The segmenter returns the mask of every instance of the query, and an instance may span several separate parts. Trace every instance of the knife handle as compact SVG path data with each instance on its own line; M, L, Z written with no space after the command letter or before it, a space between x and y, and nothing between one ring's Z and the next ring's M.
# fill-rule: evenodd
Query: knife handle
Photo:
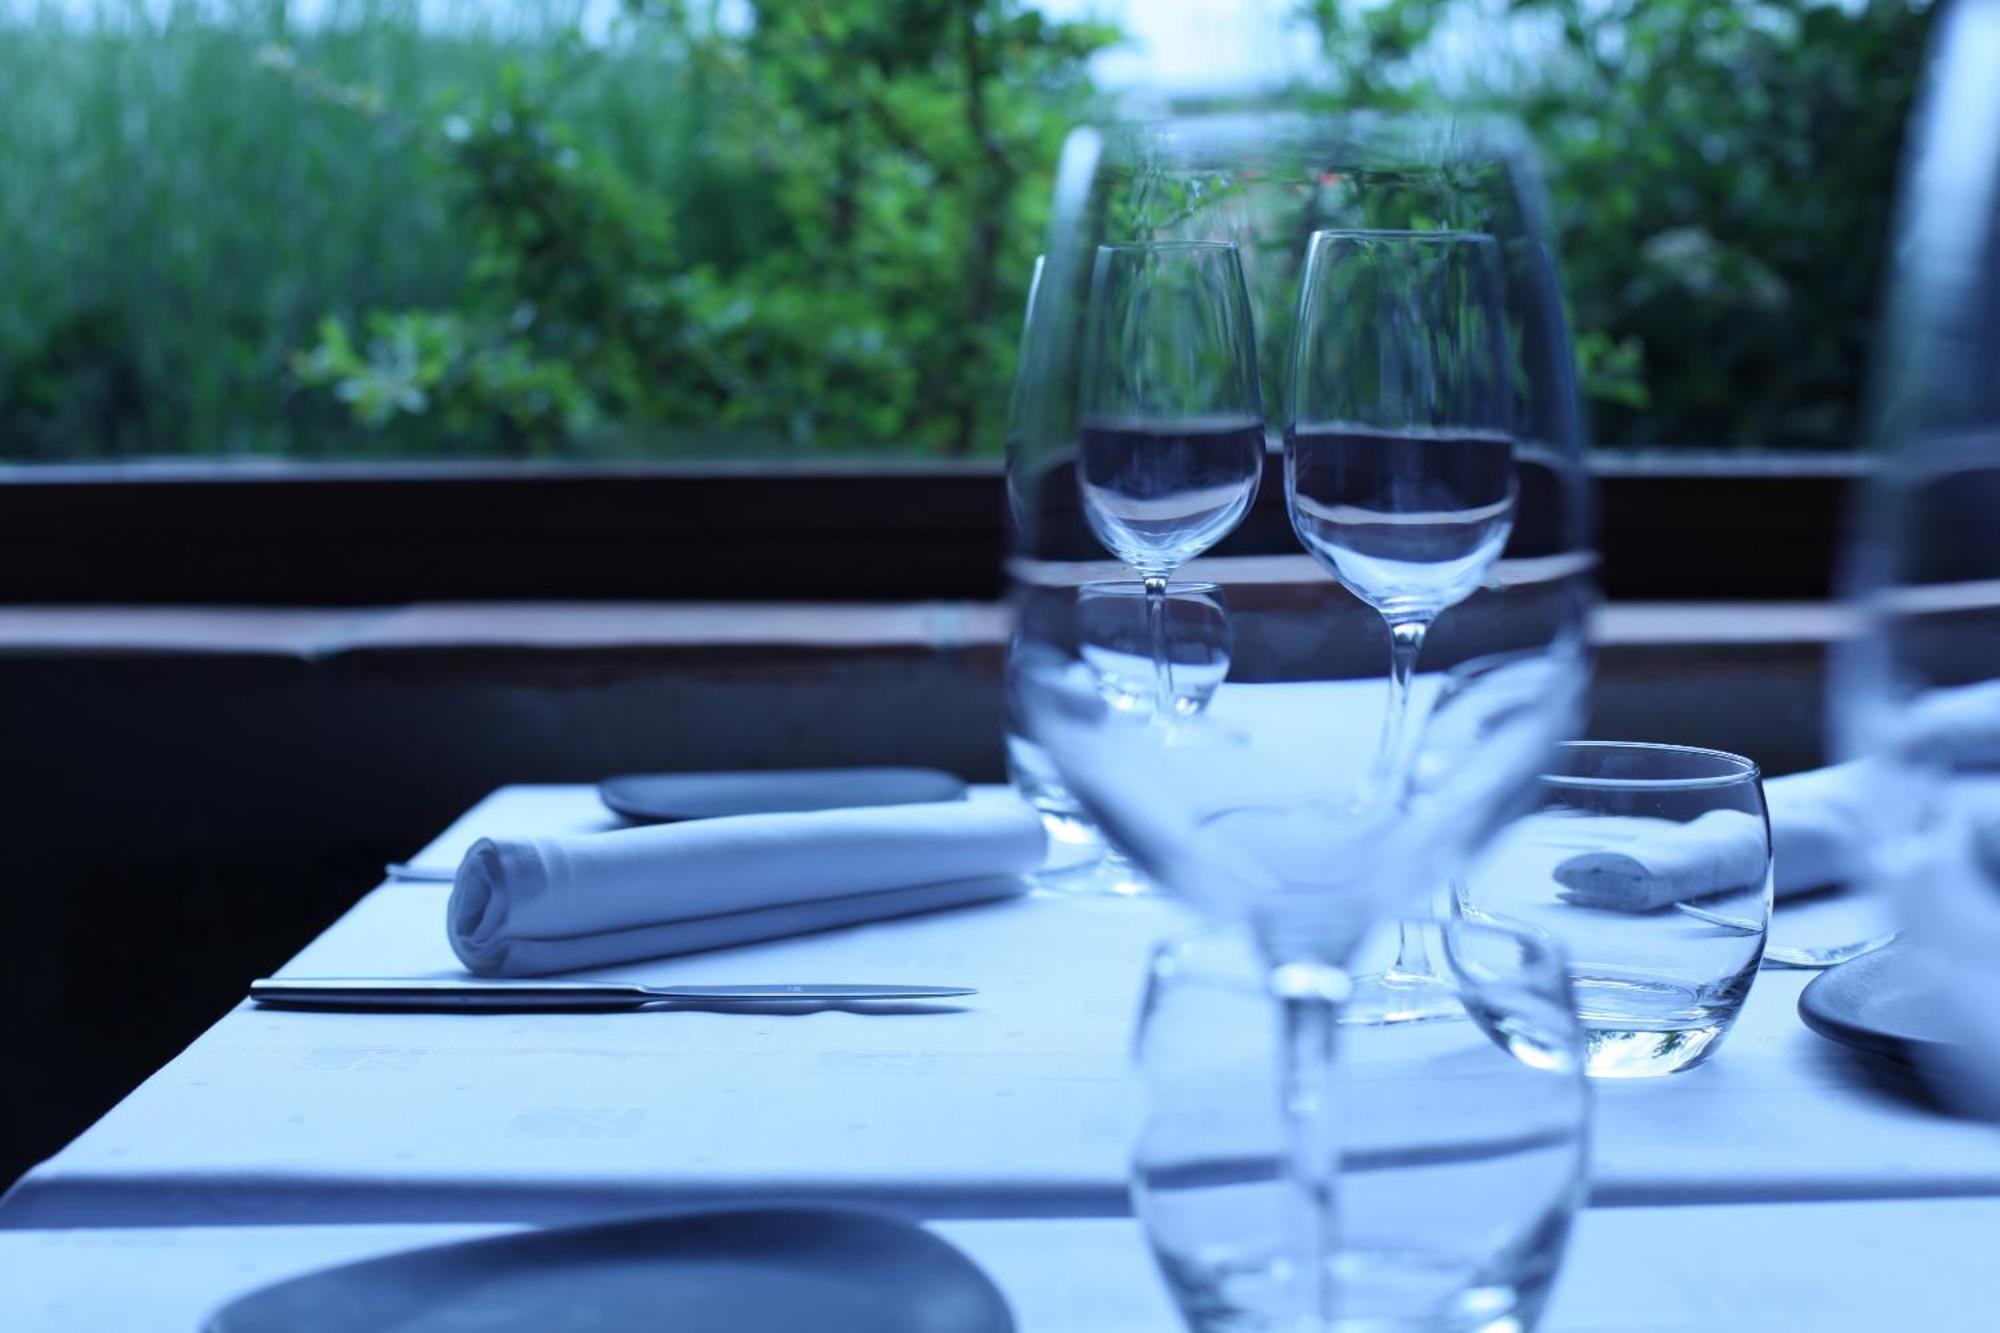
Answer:
M270 1007L329 1010L502 1011L559 1010L610 1011L629 1009L657 1002L641 988L627 984L539 982L523 983L485 983L454 980L309 978L261 978L250 983L249 996L256 1003Z

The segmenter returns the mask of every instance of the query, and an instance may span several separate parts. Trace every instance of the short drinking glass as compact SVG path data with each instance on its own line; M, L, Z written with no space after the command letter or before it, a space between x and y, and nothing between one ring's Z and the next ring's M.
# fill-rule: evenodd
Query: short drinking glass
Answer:
M1768 821L1757 766L1747 758L1718 751L1660 744L1583 741L1563 745L1538 784L1535 808L1509 826L1455 886L1459 909L1470 919L1498 918L1542 928L1562 942L1571 960L1571 980L1588 1048L1588 1073L1605 1078L1646 1077L1690 1068L1710 1055L1733 1024L1757 975L1770 918L1772 890Z

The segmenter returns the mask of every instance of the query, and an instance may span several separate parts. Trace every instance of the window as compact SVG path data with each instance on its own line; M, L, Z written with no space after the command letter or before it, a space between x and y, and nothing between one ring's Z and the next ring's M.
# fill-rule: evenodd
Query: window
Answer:
M1067 127L1097 114L1237 102L1501 107L1521 115L1543 147L1586 387L1607 446L1839 450L1850 447L1898 154L1930 11L1900 0L1715 5L1694 0L1318 0L1311 4L1043 0L827 0L795 4L536 0L467 7L394 0L160 0L132 7L0 2L0 173L0 458L27 463L172 458L633 460L992 456L1053 162Z

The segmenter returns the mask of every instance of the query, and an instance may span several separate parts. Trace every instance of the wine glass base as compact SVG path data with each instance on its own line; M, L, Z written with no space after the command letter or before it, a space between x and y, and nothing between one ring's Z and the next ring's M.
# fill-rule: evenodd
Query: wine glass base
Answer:
M1514 1333L1534 1327L1547 1300L1559 1253L1530 1251L1511 1281L1494 1281L1494 1275L1456 1255L1427 1253L1409 1248L1346 1248L1328 1264L1344 1308L1330 1321L1294 1313L1296 1268L1289 1259L1217 1248L1194 1256L1156 1250L1174 1296L1194 1329L1204 1333Z
M1159 891L1144 875L1122 858L1108 852L1095 860L1086 863L1045 869L1029 876L1037 891L1066 896L1139 897L1156 895Z
M1440 979L1424 975L1390 970L1382 972L1354 975L1352 996L1341 1006L1341 1023L1367 1025L1461 1019L1466 1018L1466 1011L1454 988Z
M1043 809L1042 818L1048 837L1048 855L1044 865L1028 877L1037 891L1068 896L1105 896L1124 897L1145 896L1157 893L1155 886L1131 863L1109 847L1094 824L1083 816Z

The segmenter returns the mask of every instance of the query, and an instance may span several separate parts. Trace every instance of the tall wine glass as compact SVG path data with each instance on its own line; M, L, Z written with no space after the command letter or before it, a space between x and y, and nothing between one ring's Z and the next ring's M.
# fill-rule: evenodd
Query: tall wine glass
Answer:
M1311 556L1386 620L1391 637L1390 686L1368 797L1391 801L1401 799L1411 684L1424 639L1437 615L1471 595L1497 560L1511 530L1516 496L1498 241L1470 232L1328 230L1315 233L1308 246L1296 325L1285 455L1287 509L1295 531Z
M1909 151L1872 385L1870 427L1876 462L1850 535L1844 579L1865 631L1836 653L1832 694L1835 747L1866 760L1876 780L1869 809L1873 882L1894 894L1907 920L1909 939L1897 947L1913 983L1936 987L1931 1013L1957 1039L1957 1055L1936 1055L1934 1072L1945 1092L2000 1117L2000 785L2000 81L2000 0L1968 0L1941 15Z
M1538 189L1519 136L1503 126L1300 116L1178 120L1073 133L1060 162L1034 337L1020 371L1040 401L1008 465L1019 530L1010 568L1020 650L1018 690L1027 726L1106 834L1159 882L1216 917L1247 921L1258 944L1280 1037L1277 1079L1286 1118L1301 1328L1332 1327L1340 1301L1329 1263L1338 1233L1339 1119L1330 1072L1352 948L1416 886L1441 885L1506 819L1550 748L1574 727L1588 663L1581 631L1593 584L1588 501L1566 334L1542 226ZM1309 236L1329 228L1409 229L1422 220L1494 236L1499 251L1520 494L1510 535L1488 577L1440 624L1410 689L1417 701L1403 800L1369 800L1381 696L1380 614L1304 555L1278 506L1253 505L1231 536L1187 563L1187 577L1216 585L1229 621L1228 672L1200 711L1168 725L1107 699L1090 667L1078 590L1112 572L1077 479L1101 415L1085 384L1099 248L1202 240L1233 245L1248 298L1266 402L1289 402L1282 380Z
M1175 716L1165 597L1173 571L1223 538L1240 522L1252 502L1262 471L1265 442L1253 323L1236 245L1224 242L1172 240L1098 246L1092 269L1083 356L1077 477L1087 521L1103 545L1141 575L1146 595L1155 675L1155 715L1164 722Z
M1286 506L1295 532L1314 559L1387 622L1390 641L1389 682L1380 736L1362 801L1399 802L1408 779L1406 747L1415 672L1424 641L1438 616L1476 591L1499 557L1511 531L1517 494L1501 250L1496 237L1471 231L1354 230L1317 231L1308 244L1295 325L1285 449ZM1405 930L1397 957L1366 997L1386 1017L1420 1018L1435 988L1422 987L1399 999L1399 984L1431 974L1420 932Z

